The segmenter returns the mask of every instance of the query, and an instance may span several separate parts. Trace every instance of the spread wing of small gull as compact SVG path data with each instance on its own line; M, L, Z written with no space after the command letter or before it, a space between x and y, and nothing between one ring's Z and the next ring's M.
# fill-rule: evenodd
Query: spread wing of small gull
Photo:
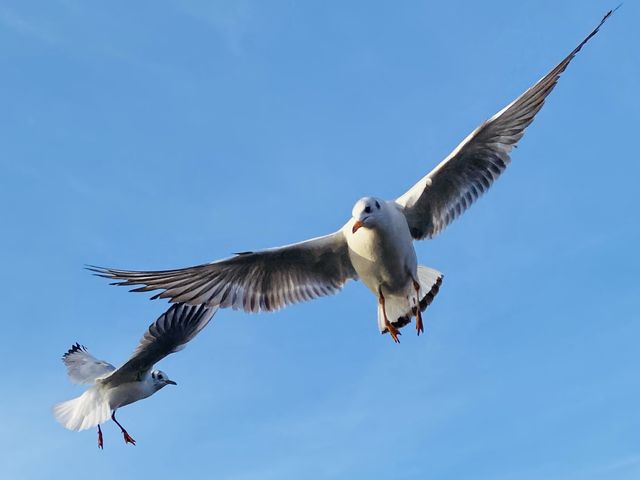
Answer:
M139 344L129 360L110 375L98 380L104 385L111 387L128 382L137 381L144 377L153 367L159 361L170 354L179 351L205 327L217 311L217 307L193 306L182 304L174 304L151 325L140 340Z
M337 293L347 280L358 278L349 258L347 242L341 230L329 235L286 246L255 252L245 252L227 259L183 269L159 271L129 271L89 266L90 270L103 277L118 280L114 285L144 285L131 291L143 291L164 290L152 298L170 298L170 302L197 305L203 304L243 310L249 312L277 310L291 304Z
M519 97L476 129L446 158L407 192L395 201L402 206L413 238L418 239L434 237L463 212L478 198L485 192L505 169L510 161L510 151L523 136L524 131L544 104L545 99L554 88L559 78L574 57L595 34L613 12L609 11L594 30L563 60L546 75Z
M116 367L105 361L97 359L87 351L85 347L76 342L63 356L63 361L67 369L68 375L72 383L81 384L93 384L97 378L102 377L114 371Z

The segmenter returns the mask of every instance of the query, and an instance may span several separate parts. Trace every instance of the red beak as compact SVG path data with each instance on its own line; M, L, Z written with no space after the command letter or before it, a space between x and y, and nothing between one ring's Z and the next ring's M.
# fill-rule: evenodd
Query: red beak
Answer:
M357 230L361 228L364 225L362 221L358 220L353 224L352 231L352 233L355 234Z

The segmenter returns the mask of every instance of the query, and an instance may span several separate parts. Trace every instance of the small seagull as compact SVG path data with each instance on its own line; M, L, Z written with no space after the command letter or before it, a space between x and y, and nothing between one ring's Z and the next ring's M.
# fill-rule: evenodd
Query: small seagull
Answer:
M55 419L68 429L78 431L97 426L99 448L103 449L103 437L100 425L110 418L120 427L126 443L137 444L115 417L117 409L152 395L167 385L177 385L175 381L169 379L165 372L153 369L154 364L170 354L179 351L207 325L216 311L218 307L194 306L174 304L150 326L141 339L138 346L130 359L118 369L106 361L96 359L85 347L76 343L62 357L71 381L78 384L94 384L77 398L57 404L53 408Z
M613 11L609 11L594 30L565 58L529 89L473 131L438 165L404 194L394 200L366 197L358 200L352 210L352 217L338 232L287 246L260 251L240 253L233 257L187 268L159 271L134 271L88 266L96 274L116 281L114 285L139 286L132 291L162 291L151 298L169 298L171 302L239 309L249 312L273 311L294 303L337 293L349 279L360 279L378 298L378 326L382 333L389 333L394 342L398 343L399 329L411 322L414 316L418 336L423 330L422 313L438 293L443 276L438 270L418 265L413 241L435 237L489 188L510 163L510 154L569 64L586 43L594 36Z

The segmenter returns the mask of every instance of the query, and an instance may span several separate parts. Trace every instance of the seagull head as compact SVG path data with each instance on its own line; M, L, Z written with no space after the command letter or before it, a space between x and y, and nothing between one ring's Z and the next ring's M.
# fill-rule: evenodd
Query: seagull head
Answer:
M160 389L167 385L177 385L177 383L173 381L168 378L167 374L162 371L158 370L153 370L151 373L151 379L156 390Z
M354 221L352 228L352 233L356 233L361 227L370 228L375 227L380 216L384 202L374 197L364 197L357 201L352 210L352 217Z

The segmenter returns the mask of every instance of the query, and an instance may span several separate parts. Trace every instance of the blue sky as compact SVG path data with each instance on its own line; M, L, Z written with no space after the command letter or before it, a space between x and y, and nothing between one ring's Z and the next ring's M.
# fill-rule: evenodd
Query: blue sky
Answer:
M280 245L334 231L348 219L353 203L364 194L394 199L439 162L470 131L531 85L576 45L614 4L602 1L371 2L217 1L88 3L79 1L11 2L0 4L0 106L0 181L3 314L0 474L5 478L44 479L87 474L93 479L156 477L252 479L637 479L640 474L638 375L640 232L637 209L638 161L635 144L640 117L638 3L627 2L576 58L514 152L512 165L486 196L435 240L416 244L420 262L445 272L444 287L425 315L426 335L417 338L409 328L398 346L377 332L375 299L361 283L350 283L341 294L260 316L223 310L187 349L159 364L179 385L119 411L119 418L139 444L125 446L116 425L105 424L105 451L96 449L95 431L68 432L53 421L50 406L83 391L68 382L59 356L79 340L98 356L119 365L130 354L144 330L167 306L114 287L82 270L83 264L146 269L186 266L228 256L232 252Z

